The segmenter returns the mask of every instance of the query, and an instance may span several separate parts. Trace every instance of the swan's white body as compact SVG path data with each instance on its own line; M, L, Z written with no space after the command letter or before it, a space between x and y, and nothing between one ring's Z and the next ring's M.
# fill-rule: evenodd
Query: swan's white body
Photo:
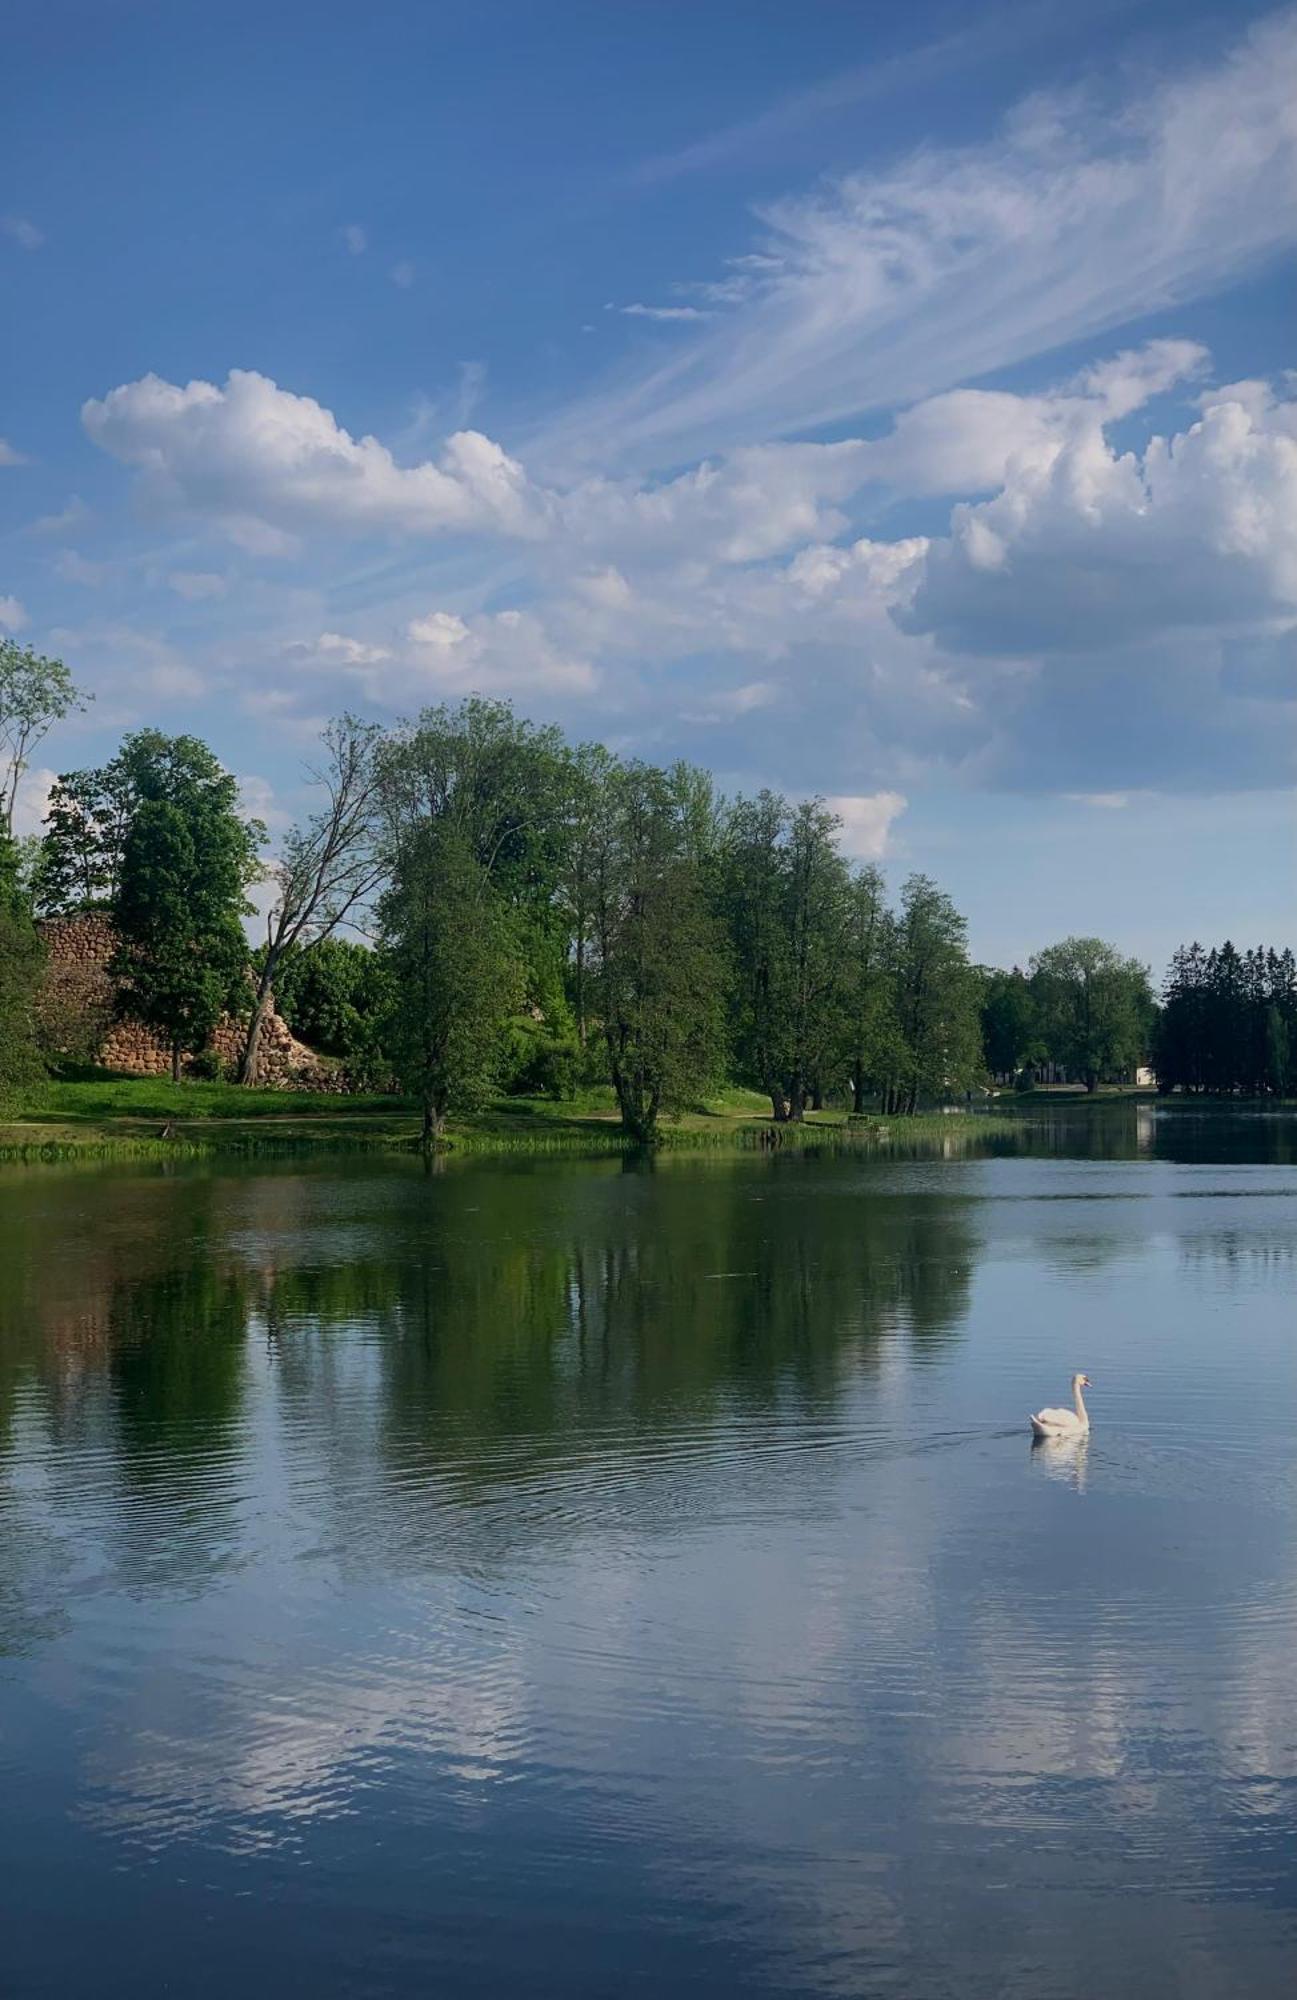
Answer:
M1090 1378L1081 1372L1072 1377L1074 1408L1046 1408L1032 1415L1030 1421L1034 1436L1042 1439L1073 1438L1088 1435L1090 1427L1082 1390L1090 1385Z

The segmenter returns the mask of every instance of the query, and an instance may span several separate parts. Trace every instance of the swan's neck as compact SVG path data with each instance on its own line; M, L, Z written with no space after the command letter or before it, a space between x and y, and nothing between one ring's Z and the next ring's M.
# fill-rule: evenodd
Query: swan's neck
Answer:
M1074 1386L1074 1404L1077 1417L1081 1424L1088 1427L1088 1415L1082 1393L1082 1386L1078 1381Z

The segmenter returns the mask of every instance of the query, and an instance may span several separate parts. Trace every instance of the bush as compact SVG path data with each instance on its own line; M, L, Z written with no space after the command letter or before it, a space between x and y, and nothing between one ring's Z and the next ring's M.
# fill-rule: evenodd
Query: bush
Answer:
M560 1101L572 1096L578 1084L582 1052L574 1035L565 1029L553 1030L545 1021L524 1014L513 1018L508 1025L502 1071L506 1093L520 1096L547 1096Z
M214 1083L229 1080L230 1076L229 1066L225 1063L216 1050L208 1048L201 1051L191 1058L188 1065L188 1074L195 1081Z

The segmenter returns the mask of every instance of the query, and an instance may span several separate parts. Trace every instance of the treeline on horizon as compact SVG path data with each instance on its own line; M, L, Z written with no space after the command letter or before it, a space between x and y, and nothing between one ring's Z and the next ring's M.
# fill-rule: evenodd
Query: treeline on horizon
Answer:
M1096 1089L1152 1060L1163 1088L1282 1095L1290 1088L1297 1035L1297 975L1291 950L1177 952L1159 1008L1146 968L1097 938L1068 938L1039 952L1026 971L980 968L968 961L965 920L934 881L914 873L891 901L880 869L844 857L840 823L820 799L795 803L771 791L725 800L702 769L625 759L516 717L508 704L472 697L389 732L346 715L325 729L311 777L316 807L263 867L264 826L240 810L236 782L200 739L136 730L103 768L63 773L52 790L43 834L20 845L10 837L16 785L35 741L82 700L62 665L3 641L0 655L0 799L0 1078L29 1083L57 1063L88 1059L107 1025L52 1003L43 985L39 918L102 909L117 929L116 1006L164 1036L176 1076L210 1065L210 1035L223 1014L246 1023L239 1081L256 1082L261 1029L272 998L301 1040L342 1060L357 1083L399 1087L420 1101L426 1138L497 1090L564 1097L595 1083L611 1084L627 1134L651 1142L660 1120L730 1083L764 1093L781 1124L829 1104L891 1116L1047 1069ZM264 943L250 957L244 926L254 883L271 891Z

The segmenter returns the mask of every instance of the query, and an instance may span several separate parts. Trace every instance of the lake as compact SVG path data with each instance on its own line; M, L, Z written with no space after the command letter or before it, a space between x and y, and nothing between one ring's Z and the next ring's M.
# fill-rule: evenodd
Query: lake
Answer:
M243 1165L8 1170L0 1178L0 1873L5 1995L559 1995L1235 1996L1288 1992L1297 1969L1297 1179L1291 1120L1158 1114L1145 1106L925 1158L667 1156L648 1168L615 1161L454 1162L434 1173L405 1157ZM1074 1369L1093 1375L1089 1448L1032 1451L1027 1412L1066 1399Z

